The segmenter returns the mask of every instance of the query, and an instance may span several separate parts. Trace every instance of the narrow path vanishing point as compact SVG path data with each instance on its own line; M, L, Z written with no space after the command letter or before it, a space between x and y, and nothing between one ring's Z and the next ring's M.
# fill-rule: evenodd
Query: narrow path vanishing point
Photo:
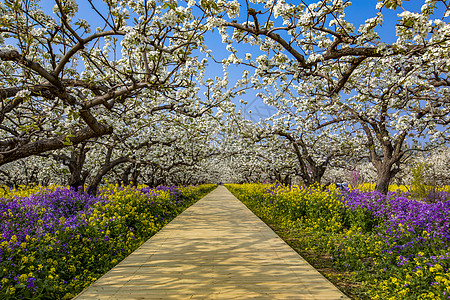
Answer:
M182 213L133 253L76 297L74 299L213 299L345 299L348 298L334 286L284 242L265 224L249 210L224 187L220 186Z

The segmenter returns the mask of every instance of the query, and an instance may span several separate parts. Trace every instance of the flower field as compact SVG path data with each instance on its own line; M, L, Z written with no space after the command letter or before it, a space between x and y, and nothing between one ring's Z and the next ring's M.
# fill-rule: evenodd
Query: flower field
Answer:
M290 189L275 185L247 184L243 185L226 185L232 192L262 219L276 229L302 255L313 257L327 257L335 272L323 273L336 284L340 281L347 281L345 286L338 285L349 295L357 299L450 299L450 197L445 197L432 203L428 203L404 197L397 193L391 192L386 196L373 191L345 190L341 191L333 187L325 190L318 186L307 188L295 186Z
M216 185L206 185L182 188L172 187L160 187L152 189L143 186L135 187L121 187L114 184L102 188L97 196L88 195L63 187L52 186L48 187L32 187L16 190L0 189L0 276L1 280L0 299L70 299L94 281L128 255L182 211L213 189Z

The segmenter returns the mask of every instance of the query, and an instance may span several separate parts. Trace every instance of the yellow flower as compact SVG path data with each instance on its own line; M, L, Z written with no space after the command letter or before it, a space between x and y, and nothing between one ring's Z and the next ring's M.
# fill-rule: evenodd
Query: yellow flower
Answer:
M415 272L415 273L418 277L422 277L423 275L422 269L421 271L420 269Z
M23 274L19 276L19 280L22 281L26 281L28 279L28 275L27 274Z

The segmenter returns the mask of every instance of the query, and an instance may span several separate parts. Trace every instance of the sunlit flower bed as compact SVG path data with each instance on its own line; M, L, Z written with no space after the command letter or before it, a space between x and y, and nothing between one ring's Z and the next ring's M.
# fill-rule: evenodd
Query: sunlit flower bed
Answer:
M258 184L228 185L229 189L251 209L264 220L283 228L296 228L304 232L299 243L304 249L330 255L336 268L345 270L352 274L354 282L361 282L357 297L375 299L450 299L450 197L428 203L403 197L395 193L385 196L376 192L342 191L332 188L324 190L320 187L305 188L297 187L288 188Z
M393 192L404 193L411 193L411 192L414 188L413 186L409 185L401 185L393 184L389 186L389 191ZM362 183L364 184L360 184L356 185L355 189L362 191L374 191L375 189L376 184L374 183ZM436 188L436 192L444 194L445 193L450 193L450 185L447 185ZM432 191L435 187L430 186L425 186Z
M215 187L214 185L181 188L173 187L161 187L153 189L142 187L120 187L116 185L110 185L101 189L99 196L92 196L61 187L33 187L10 191L6 189L0 190L0 274L1 282L0 299L70 299L86 287L128 255L182 211Z

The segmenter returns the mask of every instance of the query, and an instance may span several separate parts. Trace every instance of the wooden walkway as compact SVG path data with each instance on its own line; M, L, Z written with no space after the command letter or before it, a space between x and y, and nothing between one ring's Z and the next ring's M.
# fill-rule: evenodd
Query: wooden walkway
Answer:
M119 264L73 299L215 299L346 299L347 297L328 281L283 241L266 225L229 192L224 186L219 187L181 214Z

